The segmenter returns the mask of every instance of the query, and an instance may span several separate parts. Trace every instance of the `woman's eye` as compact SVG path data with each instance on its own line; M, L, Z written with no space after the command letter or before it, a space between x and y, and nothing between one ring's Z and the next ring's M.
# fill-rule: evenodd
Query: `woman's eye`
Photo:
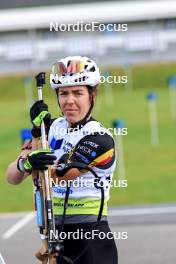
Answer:
M82 95L82 93L80 92L76 92L76 95Z
M67 94L65 93L59 93L59 96L63 96Z

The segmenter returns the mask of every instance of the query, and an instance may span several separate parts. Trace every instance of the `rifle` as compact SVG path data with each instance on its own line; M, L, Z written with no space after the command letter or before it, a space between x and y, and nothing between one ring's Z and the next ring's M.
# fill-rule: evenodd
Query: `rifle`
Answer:
M35 188L35 203L37 218L37 222L40 232L42 243L42 248L34 255L44 264L57 264L56 257L59 253L62 247L59 241L52 235L55 234L55 221L53 212L53 208L51 194L51 185L50 187L51 172L50 167L48 170L42 171L33 171L32 175ZM46 135L45 126L44 122L42 122L41 127L41 138L33 138L32 143L32 148L35 149L41 148L46 149L48 144L47 143ZM45 83L45 73L41 71L36 77L36 84L38 92L38 100L42 100L42 90Z

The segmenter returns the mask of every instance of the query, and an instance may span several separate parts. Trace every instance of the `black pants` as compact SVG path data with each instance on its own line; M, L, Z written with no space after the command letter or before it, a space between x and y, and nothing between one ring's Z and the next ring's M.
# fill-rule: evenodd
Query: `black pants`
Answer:
M63 240L63 244L64 248L62 254L64 256L72 260L72 263L79 264L118 264L118 255L116 245L114 239L107 238L107 233L111 231L107 222L103 221L99 223L88 223L82 224L64 225L64 234L68 235L68 237ZM57 262L59 264L64 264L68 263L64 257L58 257ZM76 232L83 235L79 235L79 238L71 235L69 236L68 232ZM92 238L90 239L85 238L86 231L88 236ZM89 234L92 234L92 230L95 230L94 236ZM59 231L60 231L60 227L57 227Z

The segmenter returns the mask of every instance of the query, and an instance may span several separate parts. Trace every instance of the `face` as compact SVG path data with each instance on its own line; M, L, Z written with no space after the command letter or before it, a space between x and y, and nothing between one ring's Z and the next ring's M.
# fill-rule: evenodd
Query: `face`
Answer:
M65 87L59 88L58 94L58 98L62 112L67 119L70 124L73 124L83 119L87 113L89 109L91 104L90 97L88 90L86 86L74 86L70 87Z

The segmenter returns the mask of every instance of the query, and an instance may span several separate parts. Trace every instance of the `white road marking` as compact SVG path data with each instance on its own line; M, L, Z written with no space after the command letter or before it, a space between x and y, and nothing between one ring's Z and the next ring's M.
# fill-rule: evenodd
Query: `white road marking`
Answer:
M154 206L150 207L132 208L111 208L110 207L108 216L125 216L148 215L167 214L176 214L176 205L172 205L168 206ZM33 212L28 212L28 213L24 215L24 213L20 215L19 213L15 214L14 213L14 218L16 217L23 216L21 215L25 216L21 219L5 232L2 236L3 239L8 239L11 237L22 228L35 217L35 213ZM4 215L0 215L0 219L6 218L13 218L13 214L2 214Z
M26 211L22 212L18 212L14 213L15 212L11 213L0 213L0 220L3 219L12 219L21 218L32 212L33 211Z
M166 207L154 207L138 208L120 209L115 209L111 208L109 211L109 216L121 216L144 215L149 215L154 214L152 215L159 214L176 213L176 206L170 206Z
M35 213L31 212L32 213L29 213L26 215L16 223L2 235L2 238L5 239L9 239L11 237L18 231L22 228L35 217Z
M1 252L0 254L0 264L5 264L5 262L3 258Z

